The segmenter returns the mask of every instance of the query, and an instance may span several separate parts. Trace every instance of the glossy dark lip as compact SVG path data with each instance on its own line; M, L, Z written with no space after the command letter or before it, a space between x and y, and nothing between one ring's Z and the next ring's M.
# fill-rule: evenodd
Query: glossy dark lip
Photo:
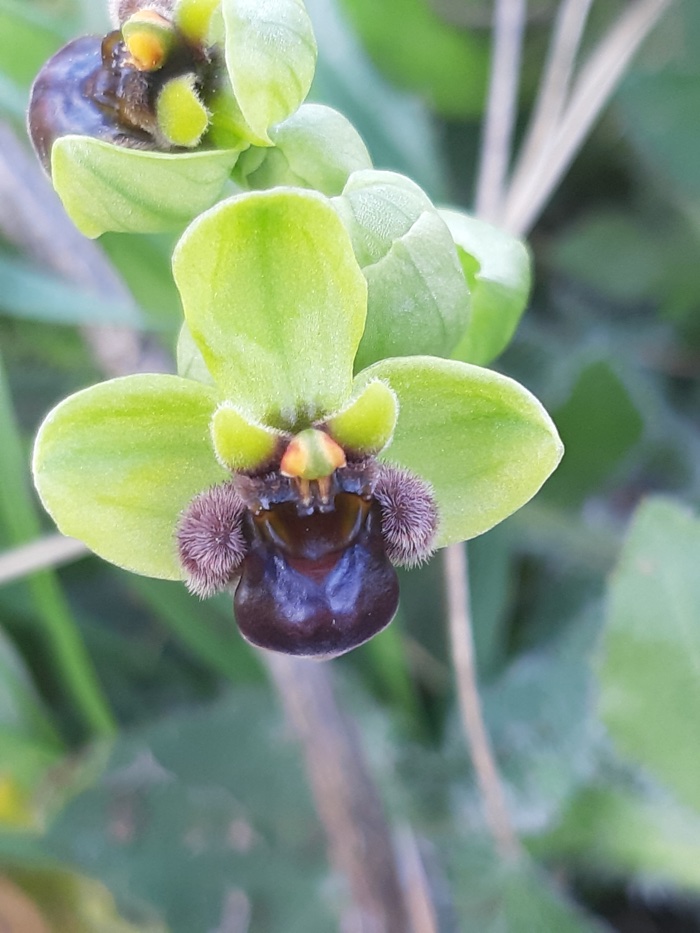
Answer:
M378 505L355 495L345 494L341 510L333 513L321 513L290 519L306 530L295 554L294 539L285 539L283 550L269 534L264 534L265 524L248 516L247 527L250 549L243 563L234 599L236 618L243 637L256 646L305 657L330 658L344 653L367 641L390 623L398 607L398 577L385 552ZM315 525L323 527L323 544L312 557ZM351 526L346 524L348 507L356 510L356 519ZM338 537L331 547L332 536L329 532L335 520L338 526ZM290 518L292 511L288 505L282 518Z

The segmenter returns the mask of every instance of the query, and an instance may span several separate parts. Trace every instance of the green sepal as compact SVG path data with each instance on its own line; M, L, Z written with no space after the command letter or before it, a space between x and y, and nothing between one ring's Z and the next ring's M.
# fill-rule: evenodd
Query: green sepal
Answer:
M484 221L456 210L439 210L440 215L447 225L455 241L459 258L472 296L471 314L466 332L452 353L452 358L487 366L505 349L510 342L528 302L531 285L531 259L527 246L523 241Z
M315 193L292 189L279 189L269 192L245 194L222 203L195 220L174 250L173 267L190 332L221 392L249 419L278 428L299 429L342 407L352 393L352 362L363 331L366 309L366 282L355 260L348 235L328 200Z
M351 175L341 197L333 198L333 204L349 230L357 258L367 279L369 296L366 328L356 362L356 368L360 369L380 359L414 354L449 355L466 328L469 315L470 295L451 234L427 195L409 179L395 173L366 170Z
M214 391L196 382L166 375L134 375L102 383L73 395L57 406L44 420L36 440L33 463L35 485L45 507L63 533L81 540L104 559L136 573L167 579L181 579L174 535L180 513L199 492L229 477L216 460L209 435L210 420L219 400Z
M357 376L358 387L377 379L386 382L398 396L399 414L393 440L380 458L404 466L433 485L440 517L437 545L441 547L482 534L520 508L536 493L559 462L564 450L553 422L539 401L520 384L495 372L461 362L422 357L383 360Z
M269 127L286 119L298 108L308 94L315 71L317 51L312 25L301 0L234 0L221 0L225 30L225 58L233 91L249 131L248 141L257 144L269 144Z
M398 401L394 392L384 383L377 380L366 385L346 408L326 420L325 425L332 437L345 449L362 454L377 454L387 446L391 440L396 425L398 414Z
M270 129L269 136L274 146L266 149L251 148L238 161L234 179L246 188L261 190L281 185L293 185L319 191L330 197L340 195L352 172L372 168L372 162L364 142L351 123L337 111L321 104L303 104L291 117Z
M249 421L229 402L223 402L213 415L211 423L211 437L216 455L222 467L233 472L244 472L259 469L269 462L279 447L281 438L280 434L262 425Z
M209 122L209 114L200 97L196 88L194 74L184 74L166 82L157 98L156 113L159 128L167 140L174 146L193 148L198 145L207 129Z
M138 233L159 232L180 228L216 201L221 193L239 154L236 150L209 151L175 154L129 149L84 136L65 136L55 142L52 149L52 181L68 214L82 233L93 238L107 231Z

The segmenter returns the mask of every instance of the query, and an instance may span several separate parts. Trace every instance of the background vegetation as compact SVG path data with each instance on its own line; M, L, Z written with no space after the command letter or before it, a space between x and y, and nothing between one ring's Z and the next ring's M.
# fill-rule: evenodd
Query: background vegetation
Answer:
M700 931L700 521L693 515L700 493L700 7L695 0L675 0L639 53L600 122L531 234L536 284L530 308L498 368L532 389L552 413L568 450L561 467L533 503L470 546L470 578L478 667L486 716L516 830L533 860L504 864L492 849L459 719L448 644L441 558L402 578L401 614L385 634L334 664L343 705L355 715L400 846L420 850L441 931ZM127 931L307 933L335 929L345 898L341 881L331 873L300 758L258 658L236 633L227 597L200 604L182 586L137 578L90 557L0 586L0 907L22 933L43 929L32 900L59 933L123 933ZM377 166L409 173L438 202L471 206L489 65L490 0L308 0L321 55L312 98L342 109L361 131ZM44 413L61 397L102 377L81 331L85 324L135 326L170 350L182 317L168 264L174 237L105 235L99 245L130 287L136 306L117 296L112 304L40 267L0 234L0 547L7 552L51 530L32 493L27 465L31 438ZM21 137L29 83L46 57L73 35L106 27L102 5L85 0L0 0L0 115ZM517 132L530 111L557 3L531 0ZM583 50L593 47L626 4L613 0L593 5Z

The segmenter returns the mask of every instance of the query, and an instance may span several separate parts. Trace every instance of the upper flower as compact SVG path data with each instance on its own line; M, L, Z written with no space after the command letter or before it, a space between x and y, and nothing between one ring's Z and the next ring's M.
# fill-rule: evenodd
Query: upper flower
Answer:
M353 365L367 314L367 286L345 227L326 197L291 188L233 197L197 219L183 236L172 261L186 319L180 350L180 376L136 375L97 385L65 400L48 416L39 433L34 456L35 480L42 500L64 533L77 537L103 557L132 571L156 577L187 580L195 591L208 592L237 581L236 613L245 635L256 644L300 654L334 655L360 643L391 620L398 593L392 563L415 563L436 548L481 534L528 501L556 466L563 451L553 423L538 401L515 381L477 366L430 357L383 359L353 377Z

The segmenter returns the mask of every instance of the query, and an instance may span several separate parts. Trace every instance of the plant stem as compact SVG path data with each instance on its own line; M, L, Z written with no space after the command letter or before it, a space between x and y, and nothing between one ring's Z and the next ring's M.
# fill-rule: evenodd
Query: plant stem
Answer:
M559 184L608 101L634 55L673 0L639 0L621 14L617 22L600 42L583 67L575 83L554 139L542 150L517 188L509 194L503 218L503 225L516 235L523 235L529 232Z
M494 42L488 98L475 200L477 214L485 220L497 221L501 213L511 150L512 138L517 107L521 52L526 16L526 0L496 0L494 19Z
M301 742L317 809L326 830L332 863L349 880L355 908L351 929L357 933L405 933L410 927L389 830L385 820L376 786L370 777L355 725L341 710L334 694L329 665L266 652L263 658L278 688L288 715Z
M478 688L472 628L466 543L448 547L444 554L450 641L462 718L481 795L486 820L499 852L504 859L512 860L520 854L520 845L510 819L504 790L484 721Z

